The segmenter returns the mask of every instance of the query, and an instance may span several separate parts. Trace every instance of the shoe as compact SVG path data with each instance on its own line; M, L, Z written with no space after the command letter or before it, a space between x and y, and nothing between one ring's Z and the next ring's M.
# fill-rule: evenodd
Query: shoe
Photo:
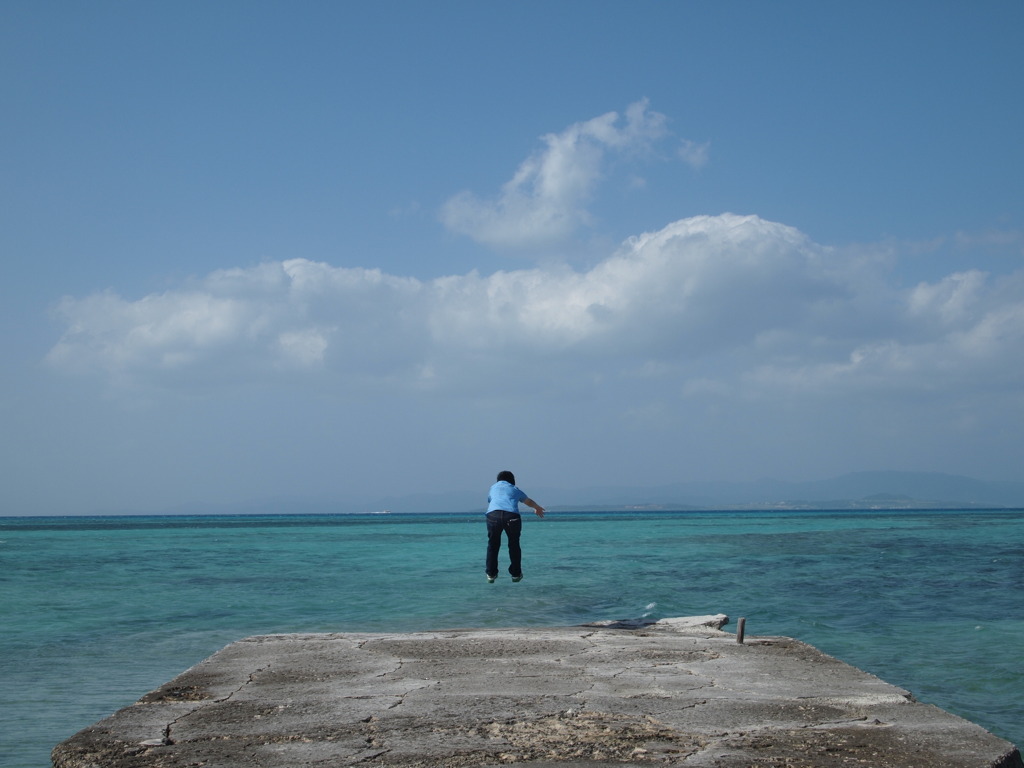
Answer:
M511 578L512 583L513 582L519 582L523 579L523 575L518 575L520 576L515 576Z
M490 575L486 575L487 582L490 583L494 583L497 577L496 575L494 576Z

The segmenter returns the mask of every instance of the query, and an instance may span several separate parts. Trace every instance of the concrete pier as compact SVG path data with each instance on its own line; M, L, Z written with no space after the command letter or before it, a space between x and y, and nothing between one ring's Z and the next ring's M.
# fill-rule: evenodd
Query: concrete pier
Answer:
M573 627L509 629L464 629L411 633L360 633L258 636L235 642L140 700L57 745L52 755L55 768L294 768L362 765L444 767L509 765L606 767L628 765L818 768L843 766L957 768L1024 768L1018 749L974 724L916 700L907 692L793 639L747 635L743 644L721 629L728 619L720 615L662 620L652 624L615 622Z

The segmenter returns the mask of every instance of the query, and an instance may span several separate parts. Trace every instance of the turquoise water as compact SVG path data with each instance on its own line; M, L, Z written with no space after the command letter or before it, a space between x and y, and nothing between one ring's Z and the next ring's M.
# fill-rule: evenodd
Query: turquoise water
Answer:
M513 585L505 572L493 586L483 580L484 530L483 515L423 515L199 517L0 518L0 765L10 768L47 768L51 746L137 698L235 639L259 633L563 625L597 620L720 613L747 618L747 633L791 635L913 692L918 697L969 719L1018 744L1024 744L1024 664L1024 512L953 511L927 512L553 513L543 520L524 515L524 581Z

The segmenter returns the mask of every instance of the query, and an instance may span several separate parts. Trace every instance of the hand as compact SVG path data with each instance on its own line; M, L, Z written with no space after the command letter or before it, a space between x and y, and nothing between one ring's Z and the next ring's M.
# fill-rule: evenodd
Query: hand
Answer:
M543 518L545 513L545 509L542 507L538 506L536 507L535 507L534 511L537 517L542 518Z

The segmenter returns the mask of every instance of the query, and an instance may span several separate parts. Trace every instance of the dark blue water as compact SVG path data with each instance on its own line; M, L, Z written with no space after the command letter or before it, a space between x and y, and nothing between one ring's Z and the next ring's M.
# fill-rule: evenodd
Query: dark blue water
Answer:
M513 585L505 574L492 586L483 578L483 515L31 518L0 518L0 764L9 768L46 768L51 746L144 694L237 638L260 633L563 625L610 619L723 613L747 619L747 634L791 635L913 692L918 698L959 714L1018 744L1024 743L1024 706L1018 700L1024 675L1024 512L925 512L553 513L543 520L524 515L524 581Z

